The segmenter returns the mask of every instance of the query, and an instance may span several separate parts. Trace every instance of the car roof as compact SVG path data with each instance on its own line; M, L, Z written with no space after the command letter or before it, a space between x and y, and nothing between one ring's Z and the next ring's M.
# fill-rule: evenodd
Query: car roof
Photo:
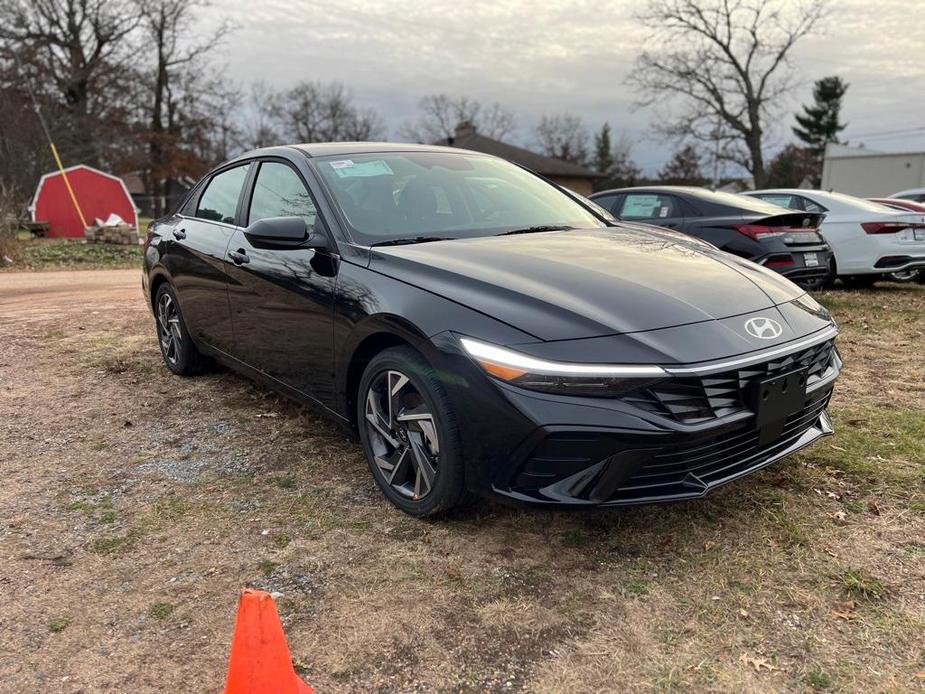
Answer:
M589 197L591 198L608 194L620 194L628 192L662 191L667 192L686 192L690 193L707 192L712 192L703 188L694 186L668 185L657 185L653 186L638 186L609 189L596 192Z
M925 194L925 188L914 188L900 191L889 196L889 197L893 198L898 197L903 195L914 194Z
M657 185L655 186L639 186L606 190L589 196L593 201L596 197L608 194L623 194L632 192L676 194L681 193L689 196L695 200L687 199L692 203L697 201L724 208L739 210L766 215L780 214L789 210L759 199L742 197L736 194L719 191L713 191L703 187L674 185Z
M292 150L298 150L304 155L310 157L341 156L395 152L429 152L463 154L478 154L482 156L492 156L469 150L453 147L405 143L379 142L330 142L326 143L313 143L293 144L264 148L250 151L240 155L237 159L276 154L291 154Z
M751 195L766 194L796 195L806 197L832 210L840 209L843 213L847 209L878 213L899 212L880 203L873 202L867 199L833 191L824 191L813 189L765 189L747 192Z

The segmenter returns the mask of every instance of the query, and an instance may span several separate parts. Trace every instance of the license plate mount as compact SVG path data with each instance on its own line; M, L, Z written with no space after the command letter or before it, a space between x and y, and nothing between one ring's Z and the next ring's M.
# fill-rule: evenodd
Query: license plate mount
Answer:
M803 368L762 380L754 384L751 393L751 405L756 417L756 423L760 433L759 444L764 445L773 441L780 437L787 418L805 407L807 369Z
M804 262L807 267L817 267L819 264L817 253L813 252L809 252L804 254Z

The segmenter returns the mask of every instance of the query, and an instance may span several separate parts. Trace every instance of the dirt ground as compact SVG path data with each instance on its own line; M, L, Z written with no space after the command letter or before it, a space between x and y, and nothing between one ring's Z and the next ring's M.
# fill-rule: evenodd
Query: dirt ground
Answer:
M696 502L586 514L528 512L485 503L445 520L424 522L392 510L375 488L357 444L336 426L224 370L191 379L175 378L162 366L137 270L0 274L0 692L216 692L222 689L239 588L250 585L283 594L278 603L297 670L321 692L412 691L899 691L925 689L925 286L888 285L866 292L829 292L820 297L841 323L840 349L847 365L832 408L838 434L808 451Z

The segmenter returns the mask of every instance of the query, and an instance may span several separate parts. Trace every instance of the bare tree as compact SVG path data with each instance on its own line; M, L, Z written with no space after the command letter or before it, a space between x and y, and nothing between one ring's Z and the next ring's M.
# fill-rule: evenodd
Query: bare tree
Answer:
M20 87L28 86L47 107L43 110L59 150L66 159L85 161L98 166L111 164L125 145L123 132L117 132L134 106L135 80L129 78L132 36L139 20L139 13L130 0L0 0L0 49L11 58L15 57L20 71ZM52 162L47 156L45 167Z
M243 137L245 146L253 149L270 146L279 142L281 137L276 117L278 95L265 81L258 81L251 84L246 101L245 112L243 119Z
M139 23L139 12L129 0L0 0L0 38L33 47L47 74L76 114L86 115L92 111L91 96L102 91L97 83L103 79L112 79L120 66L128 58L127 39Z
M580 116L569 113L544 115L535 129L535 137L543 152L548 156L584 166L588 159L588 151L589 133Z
M648 42L651 48L640 55L629 80L643 95L642 103L648 105L667 100L681 102L681 111L666 119L660 127L666 134L719 144L721 158L740 164L751 173L757 186L764 185L766 177L763 149L766 124L794 89L794 72L788 60L795 43L815 29L825 14L826 0L799 0L793 3L776 3L763 0L651 0L639 18L652 32Z
M189 172L183 163L188 163L188 158L175 151L182 146L183 137L180 124L184 117L179 108L197 98L197 83L203 73L202 60L218 46L231 30L231 24L223 23L214 31L204 36L196 29L197 12L208 6L207 0L137 0L142 17L142 28L153 59L150 102L148 109L148 137L149 157L148 190L154 197L154 215L158 216L163 213L166 200L176 195L175 181L178 176ZM186 39L191 35L198 37L194 42ZM188 117L196 118L187 112Z
M456 128L460 123L469 122L478 133L494 139L503 139L511 135L516 129L516 122L513 113L496 102L487 105L468 97L451 97L445 94L434 94L422 98L419 103L420 116L413 122L404 124L400 130L400 135L407 139L422 143L430 143L455 137Z
M275 98L275 113L284 135L300 142L349 141L381 139L385 136L385 127L378 113L371 109L360 109L354 105L352 94L340 83L302 82Z

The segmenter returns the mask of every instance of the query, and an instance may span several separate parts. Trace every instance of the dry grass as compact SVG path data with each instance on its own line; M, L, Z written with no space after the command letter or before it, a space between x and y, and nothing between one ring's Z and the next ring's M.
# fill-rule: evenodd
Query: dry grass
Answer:
M925 341L925 287L887 286L866 292L831 292L823 296L843 327L839 345L847 366L832 408L839 434L794 458L725 488L700 502L579 515L513 510L489 503L440 522L415 521L390 508L374 487L356 444L333 425L225 371L187 380L170 376L160 365L149 316L135 298L121 310L90 317L67 312L12 324L0 349L0 434L4 444L0 521L4 568L0 578L0 682L11 691L217 691L222 686L238 588L246 584L283 593L279 606L297 669L320 691L640 691L686 689L768 691L906 691L925 687L925 399L921 348Z

